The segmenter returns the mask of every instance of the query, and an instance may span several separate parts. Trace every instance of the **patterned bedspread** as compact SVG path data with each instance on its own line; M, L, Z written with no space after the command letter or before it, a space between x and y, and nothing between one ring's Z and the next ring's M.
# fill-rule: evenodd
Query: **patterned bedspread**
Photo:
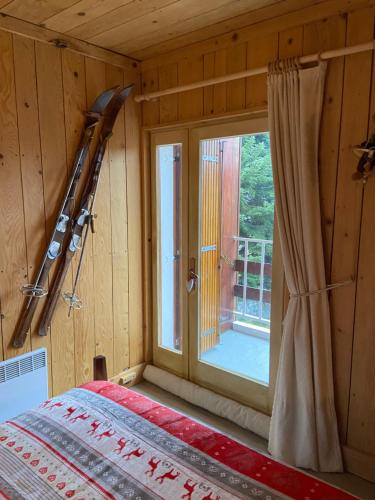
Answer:
M350 495L252 450L223 435L132 391L107 382L92 382L45 402L38 408L0 425L0 498L21 499L50 499L59 498L92 499L110 498L123 499L151 499L220 500L238 498L249 498L269 500L291 498L307 500L322 499L350 499Z

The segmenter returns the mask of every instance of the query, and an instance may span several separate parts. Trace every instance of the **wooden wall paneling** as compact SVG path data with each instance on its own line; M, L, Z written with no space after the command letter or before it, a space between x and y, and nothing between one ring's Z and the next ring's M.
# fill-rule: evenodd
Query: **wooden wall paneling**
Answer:
M203 88L190 91L178 94L178 120L185 120L199 118L203 115ZM181 85L198 81L203 80L204 73L203 68L203 57L202 55L192 58L183 58L178 64L178 85Z
M322 229L326 275L328 281L330 276L334 213L335 209L336 185L339 150L344 67L344 58L336 58L329 61L327 68L326 84L321 125L319 155L319 171ZM346 30L346 18L342 16L335 16L324 20L305 25L304 30L303 50L304 54L309 54L337 48L345 46Z
M373 216L375 208L375 188L374 177L366 185L364 193L362 224L359 259L355 322L353 349L352 368L348 423L348 437L347 442L348 446L367 452L375 456L375 437L374 433L375 409L374 386L375 376L375 366L374 362L375 350L374 335L375 307L375 277L374 266L368 264L373 257L375 240L375 227L373 223Z
M373 467L375 471L375 438L374 432L375 410L375 400L373 396L375 389L375 366L373 361L375 356L374 328L375 314L375 277L374 266L369 265L373 257L375 241L375 227L372 219L375 212L375 178L371 177L364 188L363 207L361 226L361 232L359 252L358 275L353 348L352 367L348 422L348 435L347 444L351 447L369 453L374 456L372 460ZM369 136L375 133L375 67L373 54L371 89L371 99L369 119ZM372 12L373 24L375 19L373 8Z
M266 65L270 62L277 59L278 55L278 33L273 33L268 35L259 37L251 41L247 42L247 69L250 69ZM262 107L266 107L268 102L267 97L267 74L262 75L256 75L246 79L246 108L250 109Z
M152 230L151 175L151 154L150 133L144 132L142 136L142 196L143 246L143 286L144 320L145 332L144 343L145 363L151 363L153 359L153 333L152 329L153 317L152 276Z
M36 72L35 49L35 41L14 35L13 44L18 125L21 170L22 174L23 197L28 270L28 283L34 283L46 249L46 228L44 198L43 171L41 157L41 150ZM32 335L31 342L33 349L43 347L50 348L50 337L41 337L36 334L36 330L43 307L43 299L41 299L33 320L31 328ZM49 369L52 367L49 359Z
M144 125L148 126L153 125L159 123L159 99L155 99L157 100L143 102L143 115ZM145 93L153 92L159 90L159 80L158 69L153 69L142 74L142 92Z
M226 111L237 111L245 108L246 104L246 79L242 79L226 83ZM246 57L247 46L245 43L233 46L227 49L226 54L226 72L227 74L239 72L246 69Z
M64 101L64 110L68 172L70 172L76 149L79 142L84 120L84 113L86 109L86 96L84 58L80 55L67 51L62 51L62 66ZM73 311L69 319L67 305L61 300L56 309L55 316L59 315L59 319L65 322L64 326L69 328L69 335L65 331L60 337L60 350L59 357L65 358L65 366L70 365L70 372L67 378L64 373L64 382L68 388L80 381L81 375L81 367L85 365L86 361L84 349L89 332L94 330L93 317L93 305L90 297L82 296L86 306L78 311ZM73 281L77 268L80 252L77 252L65 281L62 291L72 291ZM85 293L85 281L89 280L92 286L92 272L85 263L76 294ZM87 169L83 174L76 199L79 200L87 174ZM87 244L87 252L84 260L91 258L90 246L92 246L90 234ZM91 277L87 276L87 272L91 272Z
M346 57L345 65L343 101L340 141L340 147L332 254L331 279L332 283L347 279L357 274L357 265L359 230L360 226L363 184L352 181L351 177L356 168L357 160L352 151L352 146L362 142L367 135L372 53L363 53ZM331 307L333 342L334 378L336 393L336 405L342 442L346 440L348 410L351 370L354 314L356 290L355 284L336 289L332 292ZM352 45L371 40L373 36L373 20L370 9L353 12L348 17L346 45Z
M279 58L282 59L301 55L303 51L303 26L301 25L279 32Z
M119 75L119 84L123 84L123 69L108 65L108 70L97 59L87 59L73 51L58 49L48 44L0 30L0 103L2 111L0 118L0 238L5 243L0 250L0 334L0 358L6 358L43 346L48 349L50 394L58 394L92 377L92 359L96 352L95 337L100 340L99 351L105 351L112 376L129 366L128 316L129 312L127 213L128 190L132 217L131 248L134 286L132 292L132 339L134 366L143 360L142 301L142 257L140 217L139 126L138 105L134 105L127 117L131 172L128 180L125 165L125 137L124 112L120 113L119 126L110 142L111 162L113 178L110 183L109 158L105 158L96 207L101 216L97 221L98 232L95 240L89 235L80 282L77 292L84 300L85 307L68 320L66 305L60 300L47 337L39 337L36 332L43 305L42 299L32 325L33 336L28 336L23 350L13 350L10 345L24 300L19 288L24 284L33 280L56 221L56 216L66 189L67 175L71 170L73 158L82 133L85 110L99 92L108 86L107 75ZM120 299L112 304L112 267L116 276ZM116 326L121 343L113 344L113 310L116 306L118 310ZM72 290L72 273L79 263L75 259L66 280L63 290ZM136 69L127 71L128 79L136 77ZM118 255L112 251L113 240L117 243ZM111 217L116 236L112 238ZM56 269L54 265L50 277L52 281ZM111 216L112 209L116 211L116 217ZM82 178L87 176L87 167Z
M113 376L113 332L112 309L112 290L111 229L108 151L103 160L93 212L94 216L98 215L94 220L95 234L90 233L87 240L82 273L86 278L80 282L79 294L86 308L87 296L92 303L92 331L75 331L76 343L80 344L80 350L84 351L84 358L79 368L76 367L77 375L83 382L93 378L93 357L100 354L106 356L108 376ZM86 110L90 107L98 95L106 89L105 64L99 61L87 58L85 62ZM99 135L98 131L95 135L90 154L90 159L92 159ZM77 311L77 316L81 315L81 311Z
M175 95L165 96L160 98L160 123L174 122L177 121L178 115L178 98L177 94L173 94ZM172 63L159 68L159 90L162 90L176 86L178 83L178 67L176 63Z
M214 85L213 90L213 105L214 113L217 114L225 113L227 108L226 105L226 83ZM226 50L222 49L215 52L215 63L214 76L222 76L226 74L226 61L227 55Z
M125 141L125 124L124 120L125 112L120 111L113 130L113 135L108 145L110 190L110 209L112 224L111 240L112 248L113 326L113 345L114 349L113 362L113 370L116 374L129 367L129 279L128 224L127 189ZM107 87L124 84L124 77L122 72L111 66L106 66L106 81ZM125 110L128 105L128 101L125 102Z
M364 453L358 450L347 446L343 446L342 449L344 462L346 470L363 478L370 482L374 482L375 472L375 463L374 456L369 454ZM363 490L364 499L366 494Z
M212 115L225 113L226 109L226 84L224 83L204 88L204 115ZM204 55L204 79L206 79L226 75L226 57L227 55L225 50L220 50L218 51L209 53Z
M205 80L215 77L215 54L213 51L212 53L204 54L203 59L204 74L203 76ZM214 86L211 86L203 88L203 94L204 108L203 115L209 115L214 114L213 95L214 97Z
M64 112L61 61L61 52L53 47L39 42L35 42L38 100L41 153L43 169L44 199L47 241L49 241L56 219L59 206L66 186L67 178L66 146L65 139ZM62 392L65 386L65 374L64 347L62 337L73 339L72 322L66 322L66 317L58 307L49 332L51 347L49 354L49 362L54 367L50 381L51 389L54 394ZM70 361L72 356L71 348L68 352L70 359L67 364L67 369L72 370L72 365ZM50 276L54 276L55 267L53 267ZM71 373L69 380L74 383ZM42 309L44 304L42 303L38 306Z
M139 364L144 361L144 348L143 301L142 282L143 278L142 261L142 230L140 222L142 206L141 193L141 175L139 129L141 125L140 108L134 101L134 96L139 90L139 82L133 78L130 82L126 76L126 83L136 83L132 96L127 102L125 108L125 130L126 152L127 198L128 222L129 282L129 357L130 367Z
M0 250L0 272L1 316L3 339L3 347L5 358L9 358L27 350L31 348L30 337L28 335L24 348L20 350L13 349L10 344L23 303L23 297L18 289L28 280L27 263L22 185L22 178L20 165L17 115L12 36L8 33L0 32L0 105L1 109L0 118L0 207L0 240L2 244Z
M77 286L76 293L84 303L82 309L72 311L71 315L74 321L75 382L76 386L88 380L91 373L91 367L94 354L94 333L95 329L94 310L95 297L92 258L92 235L89 231L83 259L82 269ZM85 60L83 56L65 50L62 55L63 69L64 99L68 165L71 170L73 158L81 136L87 107L86 88ZM72 261L73 283L77 272L81 253L79 250ZM77 200L79 200L87 179L88 170L87 166L83 173L78 193ZM73 291L67 282L63 287L63 291ZM66 304L62 304L65 314L68 315L68 308Z

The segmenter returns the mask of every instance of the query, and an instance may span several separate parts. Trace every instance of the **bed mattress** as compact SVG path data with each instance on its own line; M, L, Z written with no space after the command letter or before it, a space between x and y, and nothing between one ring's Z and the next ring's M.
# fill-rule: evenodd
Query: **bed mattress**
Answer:
M0 425L0 498L19 499L53 499L57 498L92 499L154 499L217 500L249 498L271 500L290 498L307 500L324 499L348 499L354 497L295 469L282 464L133 391L108 382L91 382L45 402L39 407Z

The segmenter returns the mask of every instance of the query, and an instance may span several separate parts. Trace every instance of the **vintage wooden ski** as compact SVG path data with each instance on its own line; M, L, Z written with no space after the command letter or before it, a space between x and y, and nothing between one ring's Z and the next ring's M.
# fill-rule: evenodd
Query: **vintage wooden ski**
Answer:
M98 142L90 167L89 177L81 198L81 203L75 216L70 238L55 278L44 309L38 332L39 336L46 336L62 289L65 278L71 262L77 250L81 250L80 260L79 262L72 292L64 294L64 298L69 304L69 313L72 308L80 308L81 302L76 295L75 291L79 278L87 236L90 226L93 231L93 217L92 212L100 174L102 163L108 140L112 134L112 130L117 116L132 88L133 84L118 91L111 101L106 116L103 121Z
M21 348L24 344L38 303L38 299L48 294L48 292L45 286L50 269L55 260L59 257L62 251L63 242L69 228L75 200L75 196L78 184L93 136L96 127L105 113L112 98L118 89L114 88L105 91L97 98L87 113L84 128L79 145L76 152L72 168L65 195L59 211L55 226L52 232L51 238L38 271L37 276L34 283L25 285L21 289L22 293L28 297L25 303L13 337L13 347L17 348Z

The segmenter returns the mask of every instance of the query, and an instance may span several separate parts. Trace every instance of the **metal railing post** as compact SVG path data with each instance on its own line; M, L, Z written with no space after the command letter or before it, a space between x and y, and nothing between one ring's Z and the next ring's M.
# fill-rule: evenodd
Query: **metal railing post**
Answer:
M245 316L247 312L247 271L248 251L248 241L246 238L245 242L245 246L244 253L245 251L244 258L244 269L243 298L243 307L244 308L243 312Z
M264 276L265 254L265 243L264 240L261 244L261 259L260 280L260 285L259 298L258 309L259 319L262 320L263 318L263 303L264 281Z

